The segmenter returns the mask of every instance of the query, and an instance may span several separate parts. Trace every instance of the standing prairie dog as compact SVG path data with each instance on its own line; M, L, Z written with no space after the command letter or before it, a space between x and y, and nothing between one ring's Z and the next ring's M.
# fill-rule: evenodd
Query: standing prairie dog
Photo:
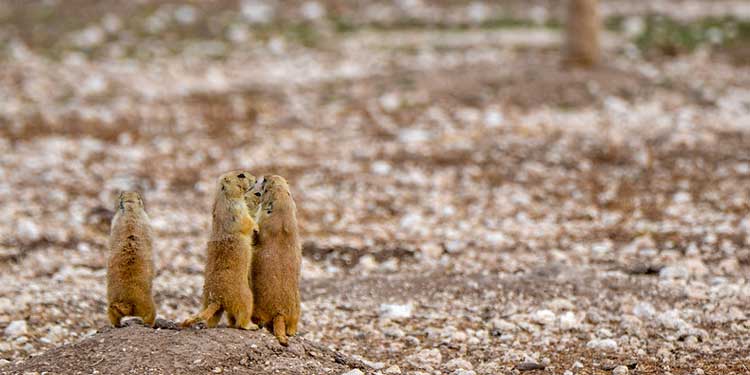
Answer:
M200 321L206 321L209 328L215 327L221 319L223 313L227 312L228 326L252 331L258 328L251 320L253 308L253 295L247 282L252 256L252 239L258 230L257 224L249 214L244 198L245 194L256 178L245 171L232 171L224 174L219 178L213 209L212 233L207 248L207 259L204 273L203 302L203 311L183 322L182 327L190 326Z
M282 346L288 345L287 335L295 336L300 315L300 303L299 282L301 266L301 247L298 233L295 204L288 185L284 178L276 175L261 177L253 190L255 195L260 197L258 216L258 222L260 230L258 243L253 257L251 277L249 280L255 300L255 308L253 312L253 321L270 328Z
M110 239L110 250L107 273L107 280L108 318L113 326L119 327L122 318L126 316L139 316L146 325L153 326L156 314L152 291L152 282L154 275L154 265L152 251L153 237L148 215L146 213L142 197L136 192L121 192L115 208L116 212L112 221Z

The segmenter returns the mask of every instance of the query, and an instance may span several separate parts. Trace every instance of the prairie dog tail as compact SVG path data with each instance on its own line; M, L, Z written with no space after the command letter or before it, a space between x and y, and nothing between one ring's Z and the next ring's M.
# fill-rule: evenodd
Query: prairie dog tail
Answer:
M208 305L203 311L196 315L192 317L185 320L180 326L184 328L189 327L201 321L207 321L217 313L221 308L221 304L214 302Z
M279 314L274 317L273 322L273 329L274 335L282 346L288 346L288 340L286 334L285 320L284 316Z

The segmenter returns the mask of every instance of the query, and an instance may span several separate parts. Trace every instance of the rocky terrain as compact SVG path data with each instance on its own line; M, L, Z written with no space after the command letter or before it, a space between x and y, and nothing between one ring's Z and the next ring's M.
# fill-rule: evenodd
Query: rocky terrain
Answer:
M590 71L563 69L559 63L561 8L553 1L224 1L175 3L154 0L135 2L75 0L0 3L0 290L0 373L229 373L534 374L750 374L750 218L750 9L745 1L671 0L644 2L601 0L606 22L604 66ZM147 329L136 325L117 330L105 327L106 242L116 194L122 189L141 189L156 233L156 297L159 317L178 322L198 309L213 180L223 171L240 167L287 176L294 191L304 243L301 334L285 350L265 331Z

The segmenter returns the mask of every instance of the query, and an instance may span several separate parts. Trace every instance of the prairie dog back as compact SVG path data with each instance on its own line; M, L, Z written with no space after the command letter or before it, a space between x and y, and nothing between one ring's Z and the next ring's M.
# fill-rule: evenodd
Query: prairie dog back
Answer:
M143 319L145 324L153 326L156 314L152 291L152 283L154 275L153 247L153 236L149 218L145 210L143 199L138 192L122 192L118 197L115 208L116 212L111 225L109 256L107 274L108 317L112 325L120 326L121 319L125 316L137 316Z

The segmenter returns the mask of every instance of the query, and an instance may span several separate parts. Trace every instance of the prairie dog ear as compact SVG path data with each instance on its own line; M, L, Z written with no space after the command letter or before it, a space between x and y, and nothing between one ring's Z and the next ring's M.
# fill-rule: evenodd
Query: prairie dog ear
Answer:
M142 193L138 192L137 195L139 199L141 207L145 210L146 206L144 197Z
M122 203L123 199L124 191L119 191L117 197L115 204L115 211L119 210L124 208Z

